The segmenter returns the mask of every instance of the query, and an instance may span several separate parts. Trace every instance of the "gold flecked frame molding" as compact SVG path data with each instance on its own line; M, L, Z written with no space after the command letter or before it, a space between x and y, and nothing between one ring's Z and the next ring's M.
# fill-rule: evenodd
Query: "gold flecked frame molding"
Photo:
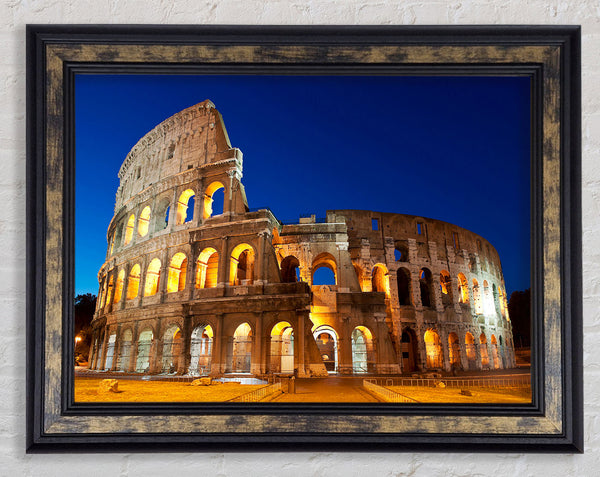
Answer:
M219 43L207 44L163 43L158 34L153 45L145 41L114 42L95 34L93 44L79 35L67 40L58 39L39 41L38 37L38 65L43 63L43 71L37 71L38 94L43 95L45 110L38 106L45 118L45 141L37 146L42 158L45 194L45 210L37 210L35 215L45 217L43 233L34 234L42 257L42 270L38 270L36 298L41 301L29 316L42 348L37 347L39 363L30 392L35 389L40 393L38 406L30 406L30 449L42 449L64 441L89 443L92 451L96 442L106 444L132 441L154 443L241 443L285 441L296 442L386 442L402 449L402 443L413 442L442 446L451 440L456 443L483 442L523 450L521 443L573 443L571 393L565 394L565 330L564 249L561 245L563 203L561 196L561 162L565 158L562 117L565 45L555 41L504 42L439 44L360 44L339 44L334 40L329 44L280 44L258 41L254 44ZM434 66L478 67L489 65L519 69L538 68L538 86L542 91L542 104L532 103L532 117L538 112L539 157L538 176L543 202L532 199L540 210L541 230L533 230L532 241L538 239L540 253L532 274L534 299L536 279L543 294L538 294L541 315L536 317L540 356L534 357L544 386L536 390L532 405L520 412L503 412L503 405L493 406L490 412L470 412L457 406L433 407L431 412L405 412L399 407L381 406L382 411L336 412L335 407L320 413L308 412L300 405L286 412L216 412L152 412L151 406L142 406L143 412L111 412L109 407L91 412L78 411L65 392L63 370L72 363L63 363L64 349L65 269L71 258L65 255L65 162L65 150L70 132L65 130L68 99L65 84L69 65L100 64L108 68L123 65L141 65L149 63L164 65L256 65L277 66L302 65L330 67L350 65L428 68ZM199 36L197 43L207 43Z

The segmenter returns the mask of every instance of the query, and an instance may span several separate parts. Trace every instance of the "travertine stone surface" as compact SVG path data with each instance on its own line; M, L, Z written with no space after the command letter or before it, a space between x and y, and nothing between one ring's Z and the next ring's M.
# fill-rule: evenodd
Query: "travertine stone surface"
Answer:
M0 62L3 80L0 87L0 152L2 164L0 171L0 200L4 206L0 214L0 228L2 275L0 298L3 310L3 338L0 344L0 356L4 365L0 370L0 381L4 390L0 411L0 462L2 475L120 475L126 477L137 475L164 475L174 470L181 476L204 474L221 476L248 475L332 475L332 471L349 476L375 475L398 476L550 475L579 476L596 475L600 459L600 349L596 344L600 337L600 254L597 250L600 243L600 86L600 9L596 0L571 2L554 0L506 1L481 0L449 1L419 0L404 2L389 0L218 0L169 2L165 1L63 1L43 0L31 2L1 0L0 5ZM128 455L123 454L67 455L24 455L25 343L24 323L25 245L25 133L25 62L24 27L25 23L174 23L257 24L582 24L583 141L583 248L585 399L585 456L539 455L384 453L228 453ZM408 241L409 254L419 254L418 245Z

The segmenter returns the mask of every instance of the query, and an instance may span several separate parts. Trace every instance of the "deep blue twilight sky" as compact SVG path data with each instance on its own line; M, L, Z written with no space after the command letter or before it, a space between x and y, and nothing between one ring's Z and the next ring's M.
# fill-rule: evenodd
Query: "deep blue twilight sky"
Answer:
M106 255L106 231L113 214L120 165L131 148L147 132L174 113L207 99L212 100L222 115L232 144L244 153L244 182L250 208L269 207L282 222L296 222L300 214L313 213L323 218L327 209L362 209L418 215L447 221L478 233L490 241L500 254L508 294L530 287L530 257L529 246L530 134L529 79L524 77L497 77L207 76L80 75L76 77L76 293L98 293L97 273Z

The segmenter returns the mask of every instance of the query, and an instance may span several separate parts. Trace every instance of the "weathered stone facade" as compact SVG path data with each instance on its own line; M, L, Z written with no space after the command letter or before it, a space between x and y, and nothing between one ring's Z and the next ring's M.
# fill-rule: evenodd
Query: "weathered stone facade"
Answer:
M146 373L167 373L220 376L227 373L250 373L257 376L292 373L302 376L326 376L329 372L394 374L429 369L477 369L514 367L514 353L504 285L498 253L486 240L469 231L441 221L407 215L355 210L328 211L325 220L307 217L294 224L282 225L267 208L250 212L242 183L242 153L231 146L221 116L208 99L167 119L143 137L129 153L120 170L114 217L109 225L107 258L98 275L100 285L96 313L93 321L94 337L90 365L91 369ZM313 285L314 272L325 266L334 274L330 285ZM213 200L223 190L223 210L213 210Z

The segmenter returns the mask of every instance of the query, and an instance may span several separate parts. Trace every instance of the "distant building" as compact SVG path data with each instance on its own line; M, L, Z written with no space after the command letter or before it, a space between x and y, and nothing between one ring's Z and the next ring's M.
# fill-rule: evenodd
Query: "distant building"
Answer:
M249 373L256 375L295 373L299 376L363 373L394 374L430 369L481 369L514 367L515 361L504 283L498 252L482 237L446 222L408 215L355 210L327 211L327 218L303 217L297 224L282 225L268 209L250 211L242 182L242 152L231 146L221 115L208 99L165 120L139 140L121 165L114 216L108 228L108 251L98 275L100 287L93 327L93 348L89 368L137 373L167 373L220 376L227 373ZM314 273L324 268L330 276L330 285L313 285ZM215 210L217 195L221 196L222 209Z

